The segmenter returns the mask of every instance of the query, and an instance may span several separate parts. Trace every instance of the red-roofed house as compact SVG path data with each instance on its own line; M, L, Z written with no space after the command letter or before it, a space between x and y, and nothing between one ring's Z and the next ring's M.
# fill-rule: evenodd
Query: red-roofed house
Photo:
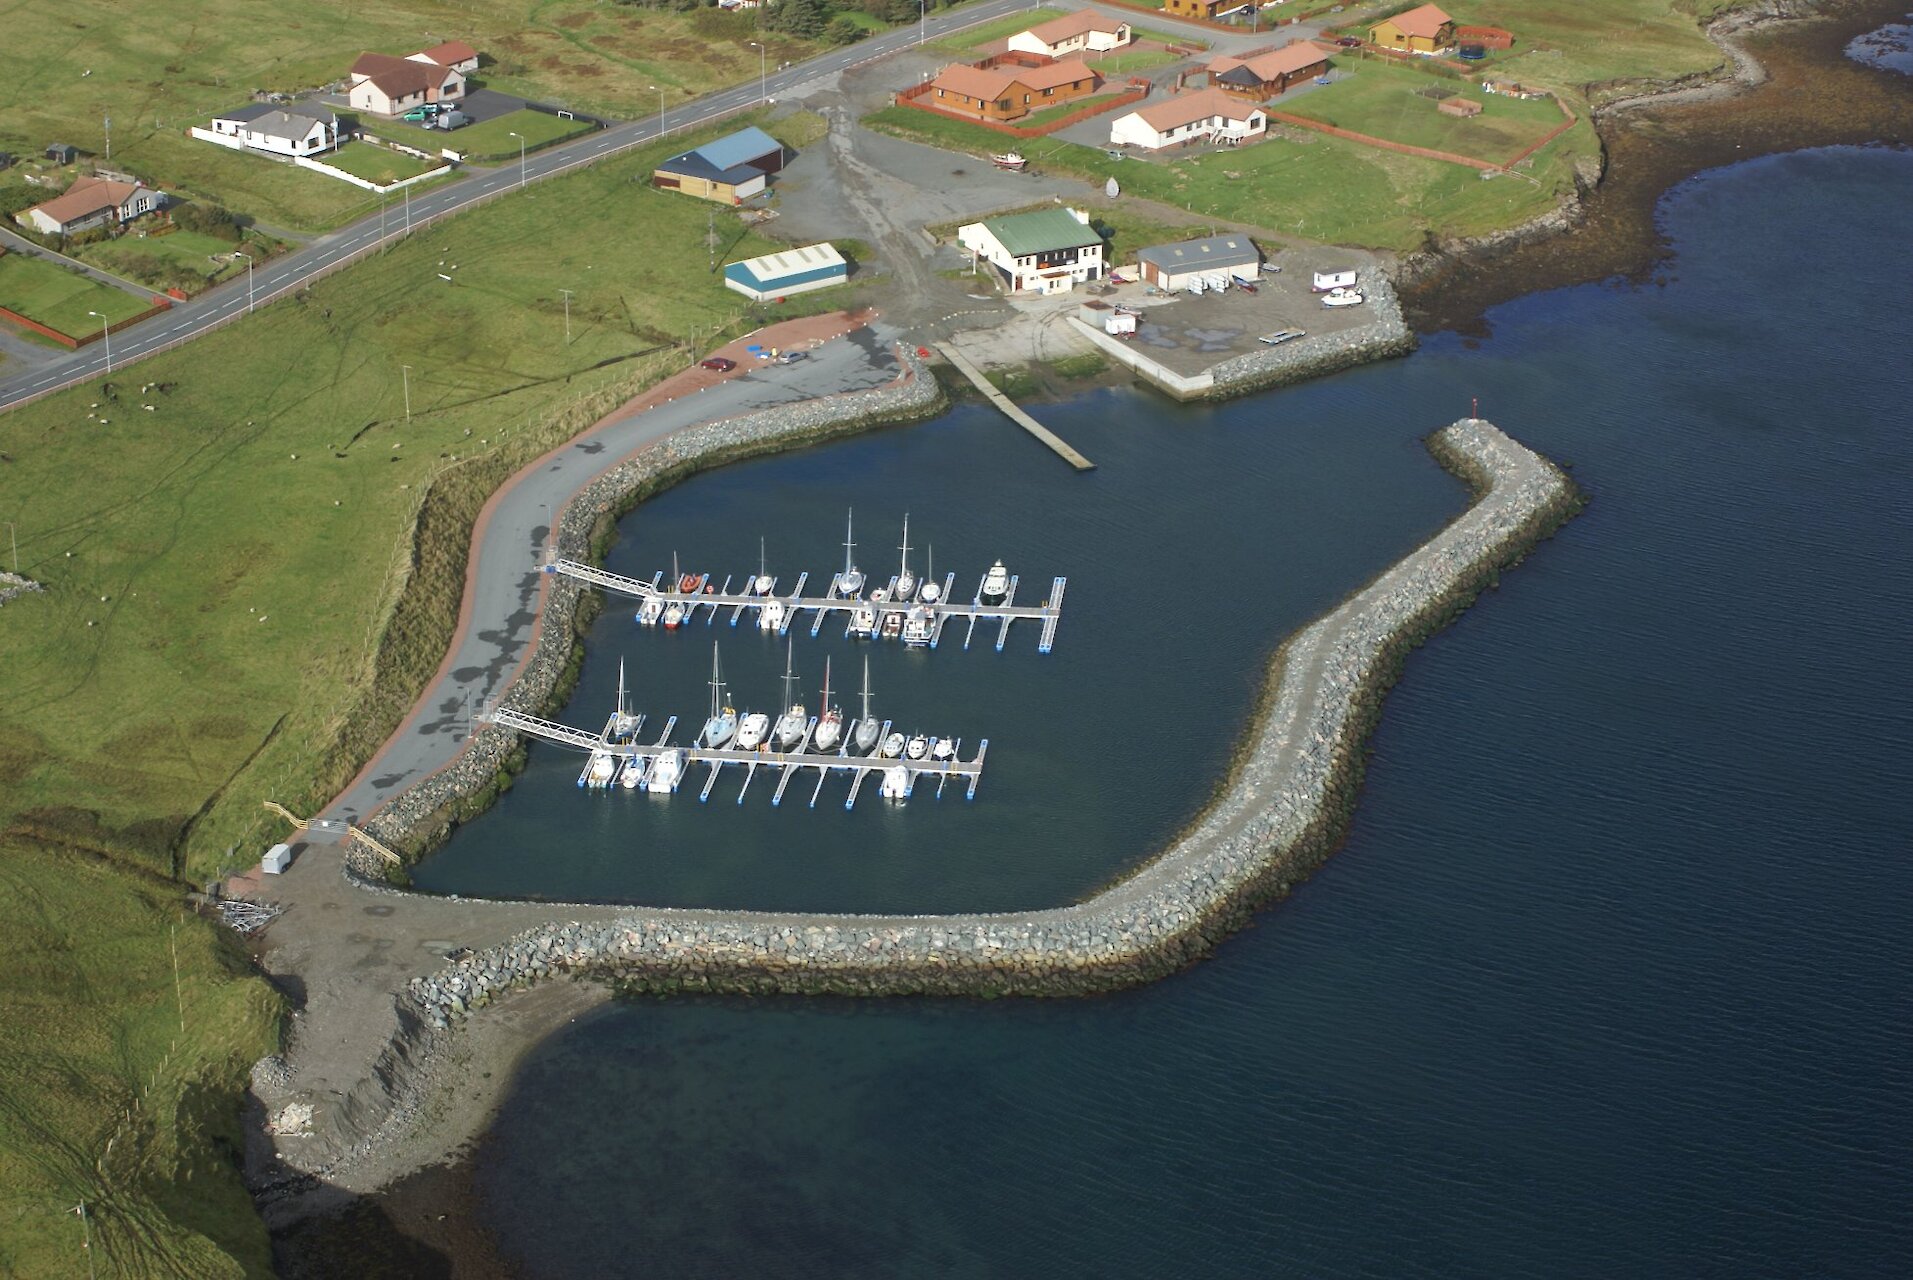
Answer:
M475 73L478 68L478 52L470 45L461 41L448 41L407 56L410 61L426 61L453 68L465 74Z
M1131 26L1124 20L1107 17L1090 8L1051 20L1010 36L1006 43L1009 50L1039 54L1058 59L1086 53L1105 52L1130 44L1133 35Z
M1312 42L1293 41L1283 47L1257 52L1244 57L1222 56L1208 64L1211 85L1260 101L1279 95L1293 84L1319 76L1329 69L1328 56Z
M395 116L423 104L463 99L465 91L465 75L458 69L427 60L367 52L361 55L350 70L347 97L351 107L378 115Z
M988 69L962 64L949 65L932 82L927 100L942 109L992 121L1007 121L1094 92L1101 82L1097 74L1076 58L1038 67L1007 66Z
M1455 40L1455 24L1452 18L1436 5L1431 3L1422 5L1373 24L1370 30L1370 41L1380 47L1430 54L1452 46Z
M1216 88L1171 97L1119 117L1110 124L1110 140L1113 145L1127 145L1152 150L1209 140L1238 143L1264 134L1267 127L1266 112Z
M160 194L139 184L81 175L59 196L16 214L16 222L47 235L71 235L100 226L120 225L159 208Z

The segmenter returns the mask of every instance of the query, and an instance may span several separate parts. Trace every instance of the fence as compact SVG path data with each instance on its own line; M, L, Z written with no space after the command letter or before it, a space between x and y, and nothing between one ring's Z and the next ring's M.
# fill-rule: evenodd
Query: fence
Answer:
M898 92L895 96L896 105L911 107L970 123L992 131L1019 138L1043 137L1095 116L1141 101L1149 94L1149 81L1132 77L1130 89L1120 94L1091 100L1081 109L1040 126L1021 126L991 121L922 100L935 86L929 82Z
M1514 35L1505 29L1483 26L1457 26L1456 31L1456 38L1459 43L1476 44L1488 49L1504 50L1512 48L1514 43Z
M1566 120L1505 161L1486 161L1450 152L1387 140L1284 112L1267 109L1268 119L1398 153L1468 166L1485 172L1503 172L1522 162L1577 123L1577 119L1565 104L1555 99Z
M232 136L193 126L188 128L189 135L197 139L281 163L288 163L349 182L379 195L440 176L450 171L449 164L389 184L381 185L310 157L283 154L246 146L243 141ZM423 159L439 158L413 148L381 139L378 144Z
M69 349L76 350L80 347L99 341L106 335L117 332L171 308L171 299L155 296L155 306L103 329L80 336L69 335L0 305L0 317L17 324L52 340Z

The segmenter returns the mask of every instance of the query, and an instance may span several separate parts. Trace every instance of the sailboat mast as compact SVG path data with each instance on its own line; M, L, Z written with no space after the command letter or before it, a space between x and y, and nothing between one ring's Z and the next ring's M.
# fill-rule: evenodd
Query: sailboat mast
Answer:
M909 544L908 539L908 513L906 512L903 522L903 534L901 547L902 555L900 577L909 578L908 561Z
M617 716L620 721L624 720L626 703L625 696L625 665L624 660L621 656L620 660L616 710Z
M854 572L853 558L854 545L853 536L853 521L854 510L848 510L847 515L846 558L844 574L847 579Z
M820 711L829 711L830 671L830 660L827 655L826 664L826 670L821 695L822 699Z
M868 721L870 717L870 703L871 693L869 679L868 658L866 654L864 665L864 674L862 696L863 719Z
M711 682L712 690L712 705L711 716L715 719L720 715L722 686L719 664L718 646L715 640L713 646L713 674Z
M795 704L792 689L794 678L792 667L792 661L794 642L788 642L787 647L787 669L784 682L785 705L787 709Z

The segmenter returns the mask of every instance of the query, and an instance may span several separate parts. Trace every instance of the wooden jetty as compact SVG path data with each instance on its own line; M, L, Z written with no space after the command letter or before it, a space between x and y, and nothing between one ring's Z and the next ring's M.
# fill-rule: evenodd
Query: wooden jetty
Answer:
M951 778L963 780L965 799L975 798L989 743L983 738L971 760L958 759L961 739L950 740L951 754L945 759L933 758L939 739L931 737L929 751L920 759L882 756L881 745L891 732L891 722L885 721L872 754L854 755L847 745L853 741L858 722L849 722L843 734L844 745L832 753L809 750L817 721L812 717L796 750L782 753L766 745L755 750L671 746L668 741L678 717L671 717L659 738L651 744L612 740L610 720L599 735L503 706L481 713L480 720L570 749L618 756L622 770L638 769L645 779L658 758L670 751L682 752L686 774L694 764L710 767L698 799L707 802L724 767L739 764L745 771L738 798L740 805L759 767L776 771L779 775L771 803L779 805L789 784L802 769L818 769L817 781L809 800L814 809L825 779L834 772L851 775L845 809L852 808L867 777L900 768L906 772L903 799L913 794L917 783L934 779L938 798Z
M1094 464L1083 455L1024 411L985 378L981 371L966 357L949 344L938 344L938 350L996 406L1008 417L1080 471L1094 470Z

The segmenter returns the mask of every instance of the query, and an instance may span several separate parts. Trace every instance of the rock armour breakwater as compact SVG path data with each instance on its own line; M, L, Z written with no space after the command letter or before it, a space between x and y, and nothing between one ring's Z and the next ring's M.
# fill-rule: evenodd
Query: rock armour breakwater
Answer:
M1580 507L1579 491L1559 469L1485 421L1465 418L1428 438L1431 453L1475 489L1476 503L1426 543L1286 642L1273 661L1269 690L1231 780L1214 805L1176 842L1130 877L1080 904L1028 913L901 917L636 909L601 922L554 921L410 982L406 997L420 1019L447 1028L507 990L559 975L610 977L630 990L873 994L1074 995L1148 981L1195 960L1241 923L1257 904L1282 893L1326 858L1340 840L1361 779L1361 747L1406 653Z
M1384 270L1374 270L1363 273L1362 287L1375 320L1353 329L1310 336L1217 363L1210 371L1214 383L1206 398L1216 400L1232 398L1257 390L1299 382L1377 360L1410 354L1418 344L1404 317L1393 284Z

